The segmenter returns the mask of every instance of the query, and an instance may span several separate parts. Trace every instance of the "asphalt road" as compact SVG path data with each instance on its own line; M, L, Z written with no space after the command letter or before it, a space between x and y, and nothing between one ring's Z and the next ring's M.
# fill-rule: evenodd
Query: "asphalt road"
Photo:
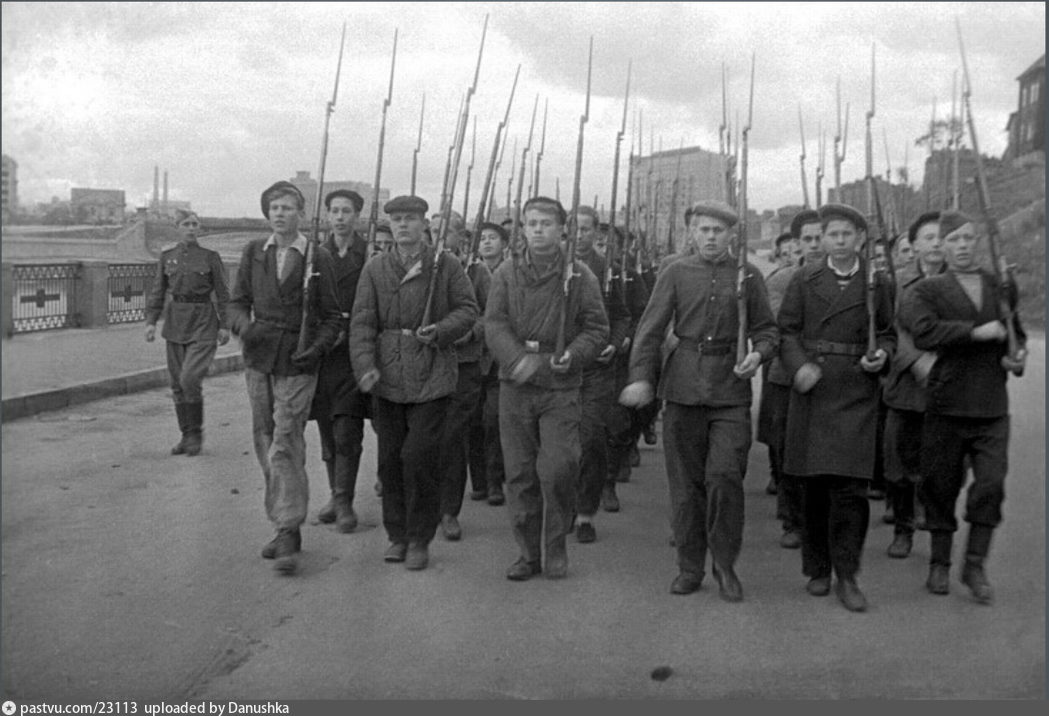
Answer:
M243 377L235 373L208 380L205 452L198 459L167 455L176 438L170 400L163 389L124 396L2 425L2 666L5 699L82 699L621 698L1045 698L1045 577L1044 340L1036 342L1025 379L1012 382L1013 429L1004 523L997 532L988 569L998 599L992 608L972 603L953 571L951 596L935 598L924 591L929 537L921 532L913 556L901 562L884 556L893 528L880 523L883 503L875 503L860 582L872 605L868 614L850 614L834 599L806 595L798 552L779 549L774 498L764 495L768 464L764 447L755 443L746 485L747 525L739 572L747 596L741 605L722 602L709 575L701 592L684 597L667 593L676 571L669 536L662 445L642 448L642 466L619 491L624 511L597 517L598 542L569 546L569 578L511 583L502 574L516 556L505 509L466 500L461 543L434 540L430 569L417 573L384 563L380 503L374 494L375 444L369 428L355 504L363 524L352 536L315 523L305 525L303 570L294 578L278 577L257 552L272 535L262 509L262 477L250 449L250 427ZM313 517L327 492L314 425L308 428ZM669 666L669 678L654 681L651 672Z

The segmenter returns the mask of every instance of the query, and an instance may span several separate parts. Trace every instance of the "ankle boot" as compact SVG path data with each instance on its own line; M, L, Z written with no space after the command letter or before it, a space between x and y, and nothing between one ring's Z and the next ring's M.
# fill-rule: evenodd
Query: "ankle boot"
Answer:
M318 512L317 517L318 521L326 524L335 522L336 518L335 489L335 482L334 459L323 461L327 472L328 481L330 492L330 497L328 503Z
M927 589L931 594L942 595L949 594L949 568L950 570L953 533L947 531L933 531L931 535L931 546L930 569L926 584Z
M195 456L200 454L202 448L203 436L203 402L184 403L184 408L186 412L187 426L187 430L185 448L185 454L189 456Z
M187 416L184 403L174 403L178 426L181 434L181 440L171 450L171 455L177 455L184 454L186 450L187 436L188 431Z
M974 600L982 604L990 604L993 600L993 590L985 574L984 565L988 552L994 528L985 525L971 524L968 539L965 557L965 563L959 580L969 588Z

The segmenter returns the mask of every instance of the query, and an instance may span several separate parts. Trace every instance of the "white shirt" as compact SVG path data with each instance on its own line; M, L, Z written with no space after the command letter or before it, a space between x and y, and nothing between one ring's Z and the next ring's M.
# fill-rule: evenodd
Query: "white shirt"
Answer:
M276 260L278 277L283 278L283 271L287 255L288 249L296 249L305 259L307 247L307 239L300 231L292 243L286 247L281 247L277 240L277 235L272 233L263 248L264 251L268 250L270 246L277 246L277 251Z

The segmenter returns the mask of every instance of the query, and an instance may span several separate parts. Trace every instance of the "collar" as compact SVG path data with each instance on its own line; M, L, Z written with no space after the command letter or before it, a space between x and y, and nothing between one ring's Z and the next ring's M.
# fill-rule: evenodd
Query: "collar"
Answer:
M825 260L828 268L834 273L836 277L844 279L850 278L858 272L860 268L860 261L858 256L854 256L854 262L851 268L846 272L839 272L832 263L830 256L827 256Z
M300 231L289 247L296 250L305 257L308 243L306 238ZM271 234L263 248L264 251L274 246L280 249L277 239L276 234Z

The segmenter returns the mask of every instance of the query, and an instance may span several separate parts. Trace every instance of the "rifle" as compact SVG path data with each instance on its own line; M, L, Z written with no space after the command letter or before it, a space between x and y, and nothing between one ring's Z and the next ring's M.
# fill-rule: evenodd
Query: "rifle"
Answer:
M489 18L486 13L476 67L472 82L465 95L455 143L454 157L451 162L450 173L445 196L442 201L442 220L439 235L434 247L434 264L432 269L420 328L429 326L431 322L434 296L436 289L438 271L451 221L452 205L468 120L471 100L476 90L482 59Z
M494 210L496 180L505 152L507 140L509 135L507 131L503 136L502 142L497 161L496 160L495 169L492 175L491 182L492 187L488 205L486 211L486 220L491 221L493 208ZM512 101L513 92L511 95L511 103ZM514 87L516 87L516 75L515 82ZM504 118L504 127L506 121Z
M936 101L936 97L934 95L932 109L932 113L930 121L929 144L929 159L931 160L934 152L935 144ZM923 178L923 183L925 187L926 209L927 212L931 210L931 195L932 181L927 178Z
M444 170L444 175L442 180L441 199L441 203L438 212L443 214L443 208L448 196L448 183L451 171L451 167L453 156L458 140L460 127L462 120L462 112L465 101L465 95L461 96L460 106L457 113L457 122L451 143L448 148L448 154Z
M898 219L898 209L896 205L896 198L892 183L892 168L887 137L887 130L883 126L883 139L887 165L886 179L889 192L889 210L891 236L895 239L899 234ZM875 187L875 199L877 204L878 199L876 184Z
M841 165L845 159L848 127L850 103L846 103L844 134L842 134L841 111L841 81L839 76L837 83L837 131L834 138L834 158L836 202L841 202ZM841 150L839 155L839 145Z
M426 95L424 91L422 97L417 144L413 152L413 157L410 187L410 194L414 196L416 191L417 166L418 162L418 155L421 148L421 143L423 131L423 122L425 110L425 103Z
M815 174L815 191L816 209L822 205L822 182L825 172L825 160L826 140L825 133L822 129L822 121L818 125L818 130L819 134L818 145L819 158Z
M747 214L748 154L749 134L752 122L754 88L755 54L752 53L751 79L747 121L742 130L741 180L740 187L740 214L737 265L738 270L737 285L737 299L738 327L736 353L736 363L741 365L748 353L748 318L746 288L747 266L747 247L748 237Z
M634 173L634 138L637 129L636 125L637 117L635 113L633 123L630 150L628 156L628 168L626 197L624 211L624 224L622 242L622 265L620 275L624 296L627 270L628 249L632 243L630 230L631 220ZM630 72L630 68L628 64L628 79Z
M472 173L474 167L476 151L477 123L477 119L475 115L473 125L471 156L467 169L467 179L464 194L463 210L462 215L464 219L469 215L469 206L468 206Z
M875 242L869 234L865 243L867 267L866 282L866 306L868 315L867 348L867 361L876 361L877 343L876 312L876 297ZM866 116L865 150L866 178L868 189L868 216L873 220L874 208L875 179L873 175L873 154L871 124L875 111L875 45L872 46L871 104ZM885 250L888 251L888 245L884 244Z
M489 196L492 191L499 152L501 135L507 124L512 105L521 68L519 63L516 73L504 116L498 125L494 140L485 180L482 186L482 195L474 225L471 252L471 262L476 263L479 259L479 247L481 236L481 226L486 217L486 207L489 203ZM490 215L490 207L487 214Z
M891 253L891 245L889 230L885 220L879 193L876 182L872 183L875 212L874 214L878 227L881 241L885 250L886 264L892 285L896 287L896 275L894 263ZM868 356L870 360L873 356Z
M589 46L586 99L584 113L580 116L575 171L573 183L572 211L569 218L567 250L564 259L563 282L563 300L561 304L561 313L555 345L555 360L560 360L565 351L566 332L568 318L568 303L570 295L571 283L574 273L575 248L578 240L578 218L577 214L580 202L582 164L584 141L584 130L589 118L591 87L593 43L593 36L590 36Z
M533 180L532 184L533 188L532 196L540 196L540 173L541 163L545 150L545 140L547 124L548 102L548 97L544 101L544 109L543 126L541 136L540 148L535 156L535 162Z
M512 218L512 187L516 170L517 144L517 137L515 137L512 153L512 161L507 183L506 202L507 218Z
M731 160L731 129L728 123L726 66L723 61L722 66L722 120L719 126L719 153L724 159L724 181L723 188L725 202L733 204L733 173L734 169Z
M606 293L606 299L609 293L613 275L613 265L616 249L616 232L615 228L616 218L618 186L621 142L625 133L629 99L632 60L628 60L628 67L622 120L620 129L617 133L616 138L609 220L609 234L606 246L606 271L604 284ZM626 263L625 256L620 269L621 279L625 287Z
M524 182L527 165L527 156L531 148L534 131L539 95L537 94L535 99L527 141L522 151L513 216L513 223L511 229L511 237L510 246L517 247L520 237L522 199L524 191Z
M677 204L680 180L681 163L683 151L683 137L680 142L675 175L672 185L670 209L670 214L668 224L668 254L676 253L675 233L677 221Z
M336 74L331 101L326 104L325 119L319 168L317 193L312 221L312 238L308 241L304 265L302 312L301 322L297 345L297 352L301 353L307 349L307 336L309 325L309 311L311 304L311 284L315 274L315 250L320 241L320 214L323 203L323 189L326 166L326 158L328 149L330 120L336 105L346 32L346 24L344 21Z
M950 208L958 210L960 206L959 168L960 154L960 143L961 137L956 127L959 123L955 113L956 94L957 70L955 70L952 82L952 99L951 132L953 150L952 177L952 191ZM961 113L964 115L964 108Z
M398 36L398 30L395 28L388 92L383 104L375 176L367 242L369 252L374 243L379 211L379 201L381 174L383 158L387 112L392 99Z
M803 208L808 209L810 205L805 169L806 149L803 120L802 116L800 102L798 108L799 127L800 131L801 139L800 170L803 195Z
M988 244L993 271L1000 287L998 294L999 308L1007 331L1008 361L1020 364L1022 357L1017 335L1015 313L1010 304L1009 295L1016 291L1016 284L1012 272L1012 268L1000 253L1000 238L999 227L990 207L990 194L977 138L971 104L971 81L959 22L956 17L956 25L964 75L962 95L964 105L962 110L965 114L977 167L977 184L979 205L988 234Z

